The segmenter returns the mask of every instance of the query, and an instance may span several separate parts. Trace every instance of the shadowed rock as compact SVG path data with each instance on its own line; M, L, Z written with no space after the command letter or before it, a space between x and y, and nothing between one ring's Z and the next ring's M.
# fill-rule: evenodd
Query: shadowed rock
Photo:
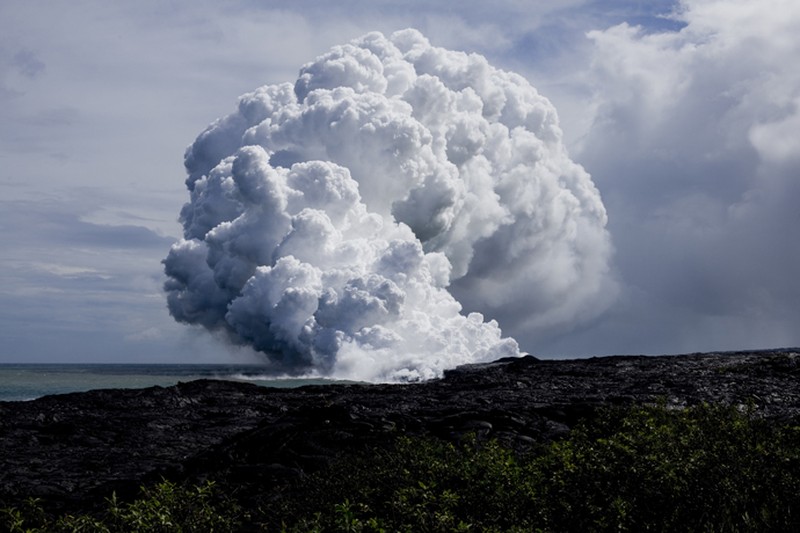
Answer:
M759 415L784 421L798 419L800 411L800 353L796 350L767 351L651 357L645 356L542 361L531 356L451 369L441 380L406 385L329 385L280 390L237 382L206 380L137 390L102 390L44 397L30 402L0 402L0 507L17 504L29 497L40 498L47 509L75 512L100 508L114 490L122 498L134 497L140 485L165 477L176 480L215 480L246 493L249 487L278 485L327 466L341 454L389 442L399 434L430 435L455 442L468 434L497 439L519 450L565 435L576 422L602 406L665 402L666 406L681 407L705 402L749 405Z

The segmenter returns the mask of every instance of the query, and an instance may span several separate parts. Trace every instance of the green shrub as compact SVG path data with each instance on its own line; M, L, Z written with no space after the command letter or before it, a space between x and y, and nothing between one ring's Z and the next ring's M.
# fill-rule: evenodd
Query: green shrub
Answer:
M800 436L795 428L767 423L735 408L703 405L687 410L671 411L664 408L640 407L624 412L609 412L592 423L576 429L567 440L554 444L547 453L531 462L528 469L539 491L537 499L547 513L545 525L555 530L644 531L797 531L800 524Z
M515 497L519 486L523 485L522 470L511 452L494 442L479 443L475 440L460 447L435 439L400 438L391 450L377 450L374 454L351 457L312 477L295 491L290 505L271 515L266 525L275 528L280 524L291 523L293 517L304 515L304 519L287 531L307 531L310 525L321 531L490 531L501 526L507 528L525 523L526 510L522 501Z
M104 514L50 518L34 499L15 509L0 509L0 531L20 532L67 531L114 532L160 531L173 532L256 530L295 532L446 532L454 531L533 532L779 532L800 531L800 426L761 420L749 409L705 405L674 411L663 406L603 410L576 427L567 437L521 456L495 442L472 438L457 446L434 438L399 438L393 445L378 448L369 453L350 454L327 469L287 487L262 487L264 507L244 510L210 483L195 487L185 487L166 481L142 491L140 499L123 504L112 497Z
M149 488L141 488L141 498L129 503L120 503L114 494L107 501L107 512L101 517L86 515L64 515L54 519L49 518L36 500L31 500L21 509L3 509L0 530L11 533L78 532L107 533L169 532L179 533L236 531L239 526L239 508L235 503L215 494L213 482L187 488L165 480Z
M311 525L319 531L702 531L800 531L800 428L775 424L755 418L749 410L704 405L684 410L670 410L663 406L609 409L574 429L567 438L520 458L494 442L471 441L459 447L433 439L402 438L393 449L380 451L372 456L353 457L311 479L298 490L293 505L283 509L280 521L291 524L293 517L303 516L305 520L287 531L302 531Z
M120 505L113 496L109 503L109 521L118 531L139 532L174 532L189 533L233 531L236 525L235 515L240 511L234 502L226 500L215 502L214 486L212 482L190 488L186 488L168 481L164 481L149 489L142 489L142 497L129 504Z

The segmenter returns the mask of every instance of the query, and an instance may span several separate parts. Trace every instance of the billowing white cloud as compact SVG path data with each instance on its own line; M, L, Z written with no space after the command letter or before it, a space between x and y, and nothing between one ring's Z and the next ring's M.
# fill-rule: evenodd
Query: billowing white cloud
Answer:
M434 47L416 30L404 30L387 37L377 32L331 50L302 68L296 82L265 86L241 97L236 111L210 125L186 152L187 185L192 196L181 212L185 238L173 246L165 262L169 308L176 320L202 325L264 352L277 371L322 373L360 379L426 379L455 364L519 354L516 341L502 336L494 317L500 318L504 331L531 337L543 329L564 326L594 315L608 304L615 290L607 272L611 248L605 227L606 211L587 172L568 158L554 107L522 77L492 67L483 57Z
M685 0L676 9L674 15L684 26L666 32L625 24L587 34L594 46L593 65L584 78L593 95L593 120L575 157L591 171L611 215L609 225L617 250L617 263L626 286L624 301L631 307L609 314L608 331L591 333L605 342L605 351L667 351L722 349L797 344L800 318L797 308L800 286L796 273L800 260L797 207L800 203L800 70L793 68L800 51L800 4L789 0L772 0L754 3L741 0Z

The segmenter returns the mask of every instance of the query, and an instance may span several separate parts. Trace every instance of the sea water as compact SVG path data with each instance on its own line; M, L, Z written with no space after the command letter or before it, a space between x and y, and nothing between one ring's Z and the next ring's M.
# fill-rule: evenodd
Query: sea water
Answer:
M267 375L263 367L257 365L191 364L0 364L0 401L25 401L48 395L111 388L144 388L152 386L168 386L198 379L216 379L252 382L263 386L280 387L295 387L312 384L326 384L334 381L323 378L278 378Z

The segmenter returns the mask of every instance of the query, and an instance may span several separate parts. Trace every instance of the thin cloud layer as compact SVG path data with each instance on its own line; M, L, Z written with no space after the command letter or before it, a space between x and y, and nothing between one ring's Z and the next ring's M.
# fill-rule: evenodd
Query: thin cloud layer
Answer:
M604 206L588 174L567 156L554 107L520 76L493 68L483 57L434 47L418 32L406 29L387 38L376 32L334 49L303 67L295 83L264 86L240 98L237 111L211 124L187 151L185 162L191 199L180 212L185 238L173 246L165 262L169 310L178 321L200 325L265 353L277 372L316 372L360 380L430 379L453 365L519 354L517 342L502 335L496 317L506 332L533 334L539 328L560 327L594 315L608 304L615 290L608 274L610 247Z

